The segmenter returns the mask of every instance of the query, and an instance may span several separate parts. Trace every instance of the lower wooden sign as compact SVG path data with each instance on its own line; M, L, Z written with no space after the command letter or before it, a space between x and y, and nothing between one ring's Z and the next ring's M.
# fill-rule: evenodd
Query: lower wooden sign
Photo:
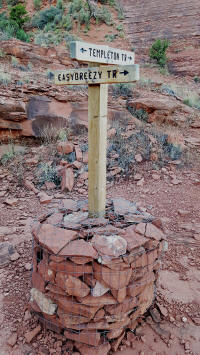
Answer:
M54 71L55 79L55 84L60 85L76 85L99 84L106 84L132 82L139 80L139 67L138 63L133 65L123 66L103 66L97 67L72 69L61 71Z

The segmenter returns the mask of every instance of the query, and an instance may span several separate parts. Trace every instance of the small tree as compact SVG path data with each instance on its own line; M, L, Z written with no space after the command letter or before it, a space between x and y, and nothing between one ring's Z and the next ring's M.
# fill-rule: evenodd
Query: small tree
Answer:
M25 6L21 4L19 4L11 8L10 15L10 20L16 22L20 29L22 29L24 24L28 21L29 21L29 16L27 16L27 12Z
M149 51L149 55L151 59L155 59L157 62L159 66L164 67L166 64L167 59L166 55L166 51L169 46L170 43L169 42L167 39L161 40L162 39L157 39L152 45Z

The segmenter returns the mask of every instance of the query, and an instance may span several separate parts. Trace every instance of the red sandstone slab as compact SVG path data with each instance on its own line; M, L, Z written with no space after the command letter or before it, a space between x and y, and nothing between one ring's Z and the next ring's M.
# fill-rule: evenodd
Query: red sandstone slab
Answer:
M64 262L66 259L67 258L55 255L50 255L49 259L54 262L59 263Z
M92 238L91 242L94 247L101 255L104 254L109 256L118 257L126 253L127 245L127 243L125 239L120 236L116 235L108 235L110 236L104 235L96 235Z
M54 284L49 283L45 288L45 290L50 291L50 292L55 294L57 295L66 296L66 292L62 289L56 285Z
M63 214L59 212L55 213L52 214L52 215L48 217L44 223L46 224L57 225L61 223L63 219Z
M94 320L93 318L94 322L96 322L103 319L105 315L105 312L103 308L98 311L97 312L95 315Z
M134 262L132 263L131 264L132 269L139 268L147 266L148 262L147 258L147 254L145 253L136 258Z
M73 263L69 261L58 263L51 261L49 264L50 269L51 269L57 272L62 272L68 274L66 275L71 275L77 277L78 277L85 274L90 274L94 271L93 270L91 265L78 265Z
M84 345L80 343L75 343L76 348L78 349L81 355L108 355L108 354L110 350L110 345L109 343L105 343L97 347L93 348L86 345Z
M112 289L117 289L115 290L121 289L127 286L129 283L131 277L132 271L130 268L123 270L112 270L106 267L95 262L94 263L93 265L94 269L94 276L97 280L101 282L103 280L108 287Z
M109 340L118 338L122 333L124 330L124 328L118 328L120 329L111 330L111 331L107 333L107 339L109 339Z
M134 297L140 294L144 289L147 285L155 281L155 276L153 272L149 272L151 273L148 273L141 279L137 281L135 281L130 285L127 288L127 295Z
M147 241L147 239L141 235L135 232L135 226L129 226L129 227L125 229L125 235L123 235L123 237L127 242L127 249L129 252L136 248L143 246Z
M75 257L70 257L70 259L73 263L83 265L92 261L93 259L89 257L79 256L73 256Z
M87 242L81 239L82 240L75 240L71 242L62 249L59 254L61 256L83 256L90 257L94 259L96 259L98 256L97 252L95 250L90 243Z
M111 345L111 349L115 352L116 352L121 342L125 335L125 332L123 332L123 333L120 337L113 341Z
M86 317L90 318L90 319L94 317L95 313L99 310L100 306L92 307L84 305L83 305L77 302L75 298L68 296L70 297L58 297L58 300L57 298L56 302L60 308L61 308L66 312L73 314L75 314Z
M126 287L123 288L118 290L111 290L111 292L113 296L119 303L123 302L126 297Z
M147 223L146 228L145 235L147 238L151 238L159 241L160 240L164 238L165 237L162 231L159 229L154 225L150 223Z
M114 322L115 321L109 322L105 320L102 320L97 322L91 321L86 325L85 324L85 329L90 329L90 330L94 329L111 330L119 329L120 328L125 327L129 324L130 320L130 318L129 317L123 317L123 320L118 321ZM122 315L124 316L124 314Z
M86 296L88 296L90 292L90 288L83 282L77 278L70 275L68 275L62 272L57 272L55 281L57 282L55 283L66 291L68 295L70 295L78 297L82 297L86 298Z
M63 208L69 212L74 212L78 211L78 206L77 201L75 201L71 199L64 199L62 202Z
M117 302L112 295L108 294L107 295L103 295L98 297L94 297L91 295L86 296L88 297L81 298L77 298L78 301L82 304L93 306L95 306L100 305L98 306L111 305L116 304Z
M71 332L66 330L65 332L64 330L64 335L65 335L67 339L69 339L83 343L89 345L94 346L98 346L100 342L100 333L99 333L95 331L83 331L79 333Z
M46 291L45 290L45 282L44 280L39 273L35 272L32 272L32 287L37 289L42 292Z
M64 309L58 308L57 313L59 317L60 322L64 327L69 328L73 325L80 325L86 323L87 323L91 320L89 318L78 315L67 313L62 310ZM81 328L80 326L79 330Z
M51 252L55 254L58 254L69 242L77 237L77 232L56 227L50 224L42 224L39 230L36 232L35 237L38 241L40 245L47 249Z
M145 235L146 227L146 223L139 223L135 228L135 232L144 236Z
M49 281L53 282L55 277L55 272L48 267L48 264L46 260L44 259L40 261L38 265L38 271L39 273L46 282L50 282Z
M138 306L138 302L136 298L134 297L126 297L126 298L123 302L123 303L116 305L106 306L105 308L106 312L107 312L112 315L119 314L123 314L131 310L135 307Z

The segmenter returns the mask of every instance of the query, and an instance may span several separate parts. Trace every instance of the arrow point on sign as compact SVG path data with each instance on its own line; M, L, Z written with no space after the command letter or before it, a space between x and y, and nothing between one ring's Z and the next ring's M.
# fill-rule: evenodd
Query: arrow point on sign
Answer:
M124 72L125 77L128 73L129 75L129 72L125 70L124 71Z

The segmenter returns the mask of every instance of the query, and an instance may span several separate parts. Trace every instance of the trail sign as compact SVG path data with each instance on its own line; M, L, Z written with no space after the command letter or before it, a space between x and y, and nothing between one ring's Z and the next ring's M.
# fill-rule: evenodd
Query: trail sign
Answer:
M88 84L88 133L89 153L88 172L89 176L88 185L88 193L89 215L92 217L97 217L104 216L105 212L106 198L106 160L107 138L107 118L108 96L108 83L118 83L133 82L139 80L139 65L134 64L134 53L104 46L81 42L71 42L71 58L84 62L90 62L88 68L81 68L55 71L55 83L58 85L75 85ZM94 63L112 64L112 66L96 64Z
M103 45L100 45L83 42L79 41L74 41L76 42L71 42L70 47L70 54L72 59L75 59L80 61L87 62L111 64L126 65L130 65L134 64L134 52L117 49Z
M114 83L133 82L139 79L139 66L135 64L136 65L124 66L104 66L88 68L71 69L64 71L57 71L53 74L55 74L55 83L59 85L74 85L97 84Z

